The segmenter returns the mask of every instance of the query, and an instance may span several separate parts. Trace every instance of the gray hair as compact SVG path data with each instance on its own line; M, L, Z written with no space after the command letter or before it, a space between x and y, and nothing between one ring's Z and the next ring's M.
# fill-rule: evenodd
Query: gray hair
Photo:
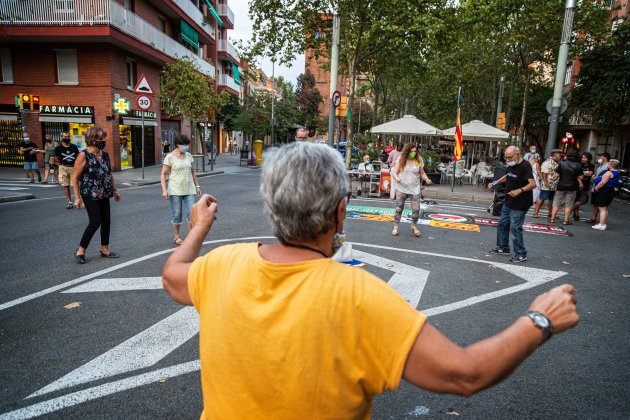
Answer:
M298 128L296 131L296 138L298 135L302 135L306 136L306 139L304 140L308 139L308 131L304 128Z
M347 194L349 186L345 167L340 154L335 150L326 145L303 142L294 142L272 151L266 158L262 169L260 190L264 204L264 209L271 222L274 234L282 243L294 241L311 241L334 226L333 216L341 199Z

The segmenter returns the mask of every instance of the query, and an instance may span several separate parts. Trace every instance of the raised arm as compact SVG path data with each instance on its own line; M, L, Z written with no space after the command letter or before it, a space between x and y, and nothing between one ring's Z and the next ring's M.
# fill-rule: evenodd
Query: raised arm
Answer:
M501 381L514 371L523 360L543 343L543 331L535 326L529 317L523 316L502 332L494 336L463 348L453 343L434 327L428 324L424 326L409 354L403 373L404 378L415 385L430 391L469 396ZM542 313L550 320L555 335L576 325L579 320L576 310L573 286L565 284L537 297L531 305L530 310Z

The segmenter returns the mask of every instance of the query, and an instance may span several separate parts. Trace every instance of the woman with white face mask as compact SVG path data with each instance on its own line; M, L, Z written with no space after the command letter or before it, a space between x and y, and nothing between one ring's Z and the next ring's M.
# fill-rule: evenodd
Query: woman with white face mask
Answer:
M192 207L195 202L195 196L201 195L201 189L197 177L193 168L193 158L189 151L190 139L184 135L178 135L175 140L176 148L164 158L163 166L161 174L162 196L169 201L171 212L174 236L174 242L179 246L183 241L180 236L180 229L185 211L186 222L190 223L190 212ZM167 175L169 176L168 187L166 179Z

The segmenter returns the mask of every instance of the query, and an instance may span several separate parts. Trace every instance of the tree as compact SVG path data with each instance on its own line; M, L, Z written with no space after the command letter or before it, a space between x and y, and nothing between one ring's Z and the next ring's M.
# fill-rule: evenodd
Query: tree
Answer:
M617 26L607 41L584 53L581 57L582 64L571 95L573 107L591 117L595 123L608 131L616 131L620 126L624 117L630 116L630 22L625 21Z
M310 127L316 125L319 113L318 109L319 105L323 98L316 86L316 82L312 73L308 70L299 76L297 81L296 96L296 105L301 114L300 117L300 122L304 125Z
M162 87L158 96L167 115L179 115L191 121L191 126L195 127L196 122L207 120L210 112L214 112L227 102L229 94L224 91L217 93L210 83L212 79L202 74L194 62L189 57L181 57L174 63L166 65L162 72ZM201 148L205 151L205 144L201 141Z
M217 115L218 120L222 122L226 131L233 131L236 118L244 111L240 104L239 99L236 95L229 95L229 97L224 105L218 110Z

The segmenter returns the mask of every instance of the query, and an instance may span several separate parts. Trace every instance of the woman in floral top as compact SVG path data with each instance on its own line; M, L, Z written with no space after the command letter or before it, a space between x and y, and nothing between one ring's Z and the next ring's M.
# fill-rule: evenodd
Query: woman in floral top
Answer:
M94 233L101 227L101 240L100 255L104 258L119 258L118 254L110 251L109 246L110 222L110 198L114 197L115 201L120 201L120 195L116 189L111 171L111 166L109 156L104 150L106 133L101 127L95 126L88 129L86 136L87 149L81 152L75 162L73 178L73 185L75 196L74 206L79 208L83 205L88 212L89 222L81 239L80 246L74 253L80 264L86 263L85 254Z
M187 222L190 222L190 212L192 207L195 202L195 197L202 194L193 166L193 159L192 154L188 153L190 141L188 137L184 135L178 135L175 140L176 149L164 158L163 166L161 174L162 196L169 201L174 235L174 241L178 246L183 242L180 235L180 229L184 214ZM167 175L169 177L168 184L168 189L166 179Z

